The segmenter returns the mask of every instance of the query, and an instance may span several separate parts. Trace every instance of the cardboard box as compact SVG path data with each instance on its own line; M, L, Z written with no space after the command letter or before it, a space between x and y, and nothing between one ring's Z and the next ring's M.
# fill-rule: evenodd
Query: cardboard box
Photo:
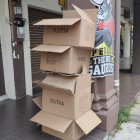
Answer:
M91 109L91 75L83 72L83 73L78 76L65 76L58 74L51 73L47 75L47 79L46 77L42 82L43 91L42 98L42 110L54 114L65 117L71 119L76 119L78 118L86 112Z
M67 93L61 92L57 90L53 89L51 89L45 88L47 89L43 89L42 104L42 110L51 113L64 117L71 119L76 119L78 118L86 112L91 109L91 93L90 89L89 89L78 96L74 96Z
M84 9L84 12L88 13L87 14L94 23L98 22L97 21L97 9L95 8L91 8L93 9ZM63 18L80 18L80 15L75 11L77 10L64 10L63 13Z
M41 60L40 69L46 71L50 71L54 72L63 73L72 74L81 73L83 66L85 66L87 70L89 69L90 61L90 55L91 51L88 49L82 49L78 47L66 46L60 46L44 45L40 45L32 49L34 51L38 51L42 53L41 58Z
M76 11L79 15L79 18L71 18L53 19L45 19L33 25L41 25L45 26L44 31L44 33L43 44L54 45L63 45L78 46L82 47L93 48L94 46L95 41L96 23L96 14L94 14L94 21L92 20L91 19L88 14L79 8L75 6L74 7ZM97 13L95 10L92 12Z
M38 96L40 97L37 97L33 99L32 99L35 104L41 109L42 109L42 96Z
M47 112L41 111L34 116L31 120L32 121L38 123L42 125L42 131L57 137L61 139L68 140L76 140L78 139L85 134L87 134L97 126L101 123L101 121L93 111L90 110L87 112L82 116L78 119L77 120L73 120L58 116Z
M71 125L70 123L69 129L66 130L65 133L62 133L55 130L53 130L47 127L43 126L42 127L42 131L49 134L57 137L64 140L79 140L84 134L84 133L74 121L73 121Z

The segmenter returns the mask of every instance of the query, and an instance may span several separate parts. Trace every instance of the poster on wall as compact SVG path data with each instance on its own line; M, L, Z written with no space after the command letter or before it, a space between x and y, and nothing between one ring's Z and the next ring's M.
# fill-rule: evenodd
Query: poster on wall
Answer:
M91 3L95 5L98 9L97 24L96 35L96 39L94 49L91 54L91 60L90 71L93 77L97 78L104 77L110 75L112 75L114 71L114 63L113 46L115 34L115 27L114 20L112 14L112 1L114 0L90 0Z

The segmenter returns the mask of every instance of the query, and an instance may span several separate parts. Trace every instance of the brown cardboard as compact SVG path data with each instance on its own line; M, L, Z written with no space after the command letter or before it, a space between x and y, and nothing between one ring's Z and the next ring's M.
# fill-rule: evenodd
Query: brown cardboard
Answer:
M51 113L41 111L34 116L31 120L32 121L41 124L43 126L42 129L45 132L55 136L62 139L68 140L72 140L79 139L83 134L87 134L97 126L101 123L101 121L93 111L89 110L89 111L79 118L80 119L75 120L67 119L63 117L57 116L53 114L49 114Z
M42 96L38 96L40 97L36 97L31 100L34 102L41 110L42 108Z
M76 120L76 122L80 128L84 131L85 134L89 134L88 133L94 128L92 127L97 125L97 123L101 123L101 121L93 111L89 110L88 112L83 115L83 116Z
M91 74L86 72L87 71L83 69L83 72L81 74L77 75L73 75L69 76L65 75L65 76L60 74L54 73L47 73L47 77L40 83L46 87L49 87L54 89L54 88L58 90L58 89L62 89L66 93L71 93L69 94L77 96L77 94L80 94L86 90L91 88Z
M70 26L73 25L82 19L80 18L59 18L57 19L44 19L35 24L36 25L52 26L64 26L62 25L66 26Z
M85 66L87 70L89 69L90 61L90 52L92 52L88 49L82 49L78 47L66 46L62 46L44 45L40 45L32 49L34 51L38 51L42 53L41 58L41 60L40 69L46 71L51 71L55 72L62 73L72 74L81 73L83 66Z
M42 96L38 96L40 97L37 97L33 99L32 99L35 104L41 109L42 109Z
M65 76L58 74L50 73L52 74L48 74L47 78L45 78L42 82L43 89L42 98L42 110L45 111L71 119L76 119L78 118L86 112L91 109L91 78L90 74L84 74L84 73L78 76Z
M46 89L43 90L42 103L42 110L51 113L61 116L71 119L76 119L78 118L86 112L91 109L91 96L90 89L86 91L82 92L84 93L78 96L73 96L69 94L63 92L59 92L59 90L54 90L46 88Z
M42 126L42 131L49 134L57 137L64 140L79 140L84 134L84 132L79 128L77 124L73 121L72 123L66 131L65 133L61 133L59 132L44 126Z
M48 127L52 129L61 132L59 133L64 133L69 126L72 122L72 120L60 117L43 111L41 111L35 115L35 116L30 120L35 122L41 124L44 126Z
M80 18L80 15L74 10L64 10L63 13L63 18ZM93 9L84 9L84 10L88 15L93 22L96 23L97 21L97 9L95 8L96 9L91 8Z
M64 93L60 93L63 94L58 96L57 97L58 93L54 94L54 91L51 95L51 92L47 91L49 92L49 95L45 93L41 96L33 99L34 103L41 109L43 108L43 111L45 111L58 115L71 119L75 119L78 118L90 109L91 109L91 95L89 91L87 94L82 94L84 95L73 97L75 96L68 95ZM65 104L65 108L64 106Z
M41 25L45 26L44 31L44 33L43 44L54 45L64 45L77 46L82 47L93 48L95 40L96 22L93 22L96 20L96 16L94 16L95 20L94 21L92 20L91 19L88 14L79 8L75 6L74 7L80 18L72 18L54 19L45 19L35 24L36 25ZM93 12L97 13L94 11L93 11Z

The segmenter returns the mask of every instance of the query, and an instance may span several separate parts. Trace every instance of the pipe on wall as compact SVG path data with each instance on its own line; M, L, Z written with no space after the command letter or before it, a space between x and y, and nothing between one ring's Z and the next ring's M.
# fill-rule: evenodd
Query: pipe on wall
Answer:
M115 61L115 67L114 76L115 88L117 91L117 95L119 98L119 92L120 80L119 75L120 59L120 25L121 21L120 23L121 19L121 0L115 0L115 8L116 6L115 10L116 8L115 15L115 20L116 36L114 49Z

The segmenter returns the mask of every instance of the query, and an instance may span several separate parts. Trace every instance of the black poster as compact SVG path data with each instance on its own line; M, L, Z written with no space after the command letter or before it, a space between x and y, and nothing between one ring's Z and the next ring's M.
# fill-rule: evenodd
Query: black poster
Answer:
M112 14L112 1L114 0L90 0L90 2L98 7L97 23L96 36L95 46L93 52L92 50L91 59L90 72L91 72L93 77L104 77L110 75L112 75L114 71L114 63L113 48L115 33L115 27L114 20Z

